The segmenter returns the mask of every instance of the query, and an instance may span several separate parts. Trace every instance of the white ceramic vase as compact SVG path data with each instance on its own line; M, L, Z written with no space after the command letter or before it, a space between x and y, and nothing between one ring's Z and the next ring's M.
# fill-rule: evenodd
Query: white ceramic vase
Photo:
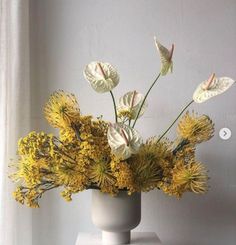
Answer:
M131 230L135 228L140 223L141 217L141 193L135 193L129 196L126 191L121 191L117 196L113 197L107 194L102 193L98 190L92 190L92 211L91 209L92 216L92 220L95 226L102 230L102 243L108 245L130 244Z

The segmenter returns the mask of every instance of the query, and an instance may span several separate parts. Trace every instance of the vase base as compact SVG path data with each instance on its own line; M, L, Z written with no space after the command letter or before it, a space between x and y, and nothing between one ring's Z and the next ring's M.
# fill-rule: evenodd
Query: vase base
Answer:
M117 245L126 244L130 244L130 231L124 232L112 232L102 231L102 244L107 245Z

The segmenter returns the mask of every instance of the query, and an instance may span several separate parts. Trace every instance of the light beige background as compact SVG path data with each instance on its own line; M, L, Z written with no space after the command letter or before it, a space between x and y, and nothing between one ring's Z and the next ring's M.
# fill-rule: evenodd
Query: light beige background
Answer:
M96 94L82 76L83 67L89 62L95 60L108 61L117 67L121 78L120 85L113 91L117 98L126 92L135 89L144 93L159 70L159 59L153 41L154 34L163 43L170 46L173 41L176 47L174 55L174 73L160 80L148 99L149 107L147 112L137 125L138 129L145 138L163 132L180 110L190 99L197 84L214 72L219 76L227 75L236 79L235 59L236 55L236 0L212 1L179 0L173 1L155 0L31 0L31 54L32 114L33 120L32 129L51 131L42 115L42 108L50 93L57 89L62 89L73 92L77 95L83 113L90 113L96 116L103 114L106 119L113 120L113 109L109 94ZM143 195L142 221L137 231L155 231L159 236L165 245L236 245L236 157L235 153L236 137L236 116L235 97L236 91L233 87L229 92L206 103L192 107L201 113L208 113L216 123L216 134L210 143L206 143L199 147L198 156L200 160L207 163L211 178L210 182L211 188L208 194L203 196L187 194L180 201L156 191ZM84 192L75 196L72 203L65 203L59 195L58 190L45 195L41 202L41 209L33 211L33 245L74 245L78 231L96 231L90 220L90 191ZM223 142L218 136L218 130L223 127L229 127L232 131L232 138ZM174 137L174 129L169 136Z

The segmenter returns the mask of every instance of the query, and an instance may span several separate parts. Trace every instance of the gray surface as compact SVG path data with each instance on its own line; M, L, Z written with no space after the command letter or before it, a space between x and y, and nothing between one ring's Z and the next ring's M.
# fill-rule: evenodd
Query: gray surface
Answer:
M31 14L32 19L31 48L32 103L34 123L31 128L51 130L42 116L42 108L50 93L59 88L74 92L78 96L82 112L97 115L103 114L107 120L113 120L113 109L109 94L100 95L94 92L83 78L82 71L87 62L98 59L110 62L116 66L121 76L121 83L114 91L116 98L130 90L145 91L159 69L159 59L153 43L154 33L166 46L174 42L176 46L174 57L174 73L161 80L150 96L148 110L144 117L137 125L140 132L145 138L162 132L176 115L182 106L189 101L197 84L213 72L220 76L227 75L236 78L235 60L236 54L236 4L235 0L216 1L206 0L202 1L188 0L184 1L144 0L121 0L117 1L99 0L33 0ZM137 230L141 231L152 230L156 232L165 245L236 245L236 159L235 152L236 138L235 87L227 93L201 105L194 106L199 112L209 114L215 122L217 133L210 143L203 144L198 150L198 158L207 164L211 178L210 182L211 188L207 195L201 196L187 194L179 201L156 191L142 195L142 220ZM75 243L78 232L96 232L90 218L90 192L84 192L75 196L73 202L68 204L62 200L57 190L45 195L41 202L41 209L33 211L33 245L70 245ZM227 141L219 140L218 130L223 127L229 127L232 131L232 138ZM174 136L174 129L170 135Z
M151 232L132 232L131 235L131 240L130 244L133 245L161 245L161 241L160 240L155 233ZM77 240L75 245L102 245L102 241L101 234L95 233L79 233L78 236Z

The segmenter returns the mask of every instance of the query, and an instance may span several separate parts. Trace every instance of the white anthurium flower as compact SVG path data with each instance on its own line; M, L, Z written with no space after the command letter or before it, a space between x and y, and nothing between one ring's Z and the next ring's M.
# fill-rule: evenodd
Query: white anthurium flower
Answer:
M212 74L208 80L204 81L198 86L193 95L193 100L197 103L201 103L206 101L209 99L222 93L229 89L235 82L234 80L228 77L223 77L219 78L215 77L215 74Z
M98 62L94 61L96 62L92 62L85 67L84 74L85 79L89 82L94 90L99 93L103 93L111 91L112 89L118 85L119 81L119 76L116 70L112 65L108 63Z
M158 50L160 55L161 65L161 72L160 72L162 76L163 76L169 73L169 72L172 73L173 71L173 63L172 59L174 50L174 45L173 43L170 50L169 50L161 44L158 41L156 37L154 37L156 47Z
M119 99L118 108L118 113L124 111L128 111L130 114L130 119L135 119L138 113L140 107L144 99L144 95L136 91L131 91L129 92L128 92ZM140 112L139 117L143 115L147 106L146 100Z
M139 133L134 129L128 126L121 123L116 123L114 124L110 124L107 134L108 138L108 142L111 148L113 154L117 157L123 160L127 159L128 158L133 154L137 153L142 143L142 139Z

